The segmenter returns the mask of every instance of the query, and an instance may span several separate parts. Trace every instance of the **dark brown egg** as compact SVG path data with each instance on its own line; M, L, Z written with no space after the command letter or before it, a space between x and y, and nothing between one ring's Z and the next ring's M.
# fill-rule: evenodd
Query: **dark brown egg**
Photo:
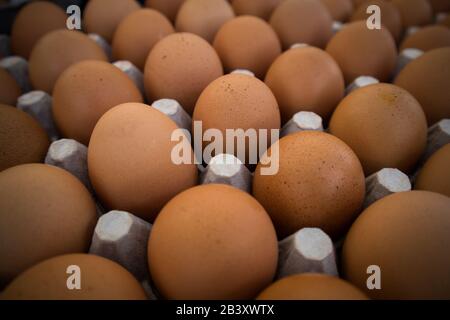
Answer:
M21 95L21 90L15 79L10 75L8 71L0 67L0 104L12 105L15 106L17 102L17 98Z
M447 12L450 11L450 1L446 0L428 0L430 3L432 8L435 13Z
M402 23L405 30L409 27L416 26L421 26L426 25L431 23L433 18L433 11L431 6L428 0L391 0L394 5L398 8L402 18Z
M175 21L179 8L185 0L146 0L145 2L145 6L151 8L155 9L162 13L173 22Z
M230 3L232 3L233 8L236 15L250 15L259 17L263 19L268 20L275 9L283 0L267 0L263 1L259 0L234 0Z
M401 50L409 48L414 48L419 49L423 51L428 51L434 49L445 47L450 47L450 29L444 26L435 25L426 27L425 27L405 38L401 45Z
M349 19L353 11L353 4L351 0L321 0L321 1L325 6L328 10L334 21L345 22Z
M443 194L450 197L450 165L449 167L450 159L450 144L446 144L445 146L440 149L430 157L427 161L424 166L420 171L418 176L415 182L415 190L425 190Z

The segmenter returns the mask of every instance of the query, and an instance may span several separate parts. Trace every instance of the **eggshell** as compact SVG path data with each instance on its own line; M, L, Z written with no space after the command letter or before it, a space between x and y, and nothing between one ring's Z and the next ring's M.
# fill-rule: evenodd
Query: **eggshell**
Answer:
M41 90L51 94L55 83L60 74L71 65L84 60L95 60L106 61L108 60L102 49L92 40L86 35L78 31L60 30L49 33L41 38L32 51L29 62L29 75L31 83L36 90Z
M450 241L450 198L439 194L423 191L412 191L393 194L376 202L362 213L351 228L344 243L342 258L345 277L372 298L379 299L450 299L450 256L448 252L448 245ZM381 290L368 290L366 285L368 277L367 268L372 265L379 266L381 271Z
M210 82L223 75L223 69L219 57L211 45L206 41L197 35L186 33L176 33L166 37L156 44L147 59L144 75L144 80L147 97L152 101L164 98L169 98L177 100L188 113L192 114L197 99L202 91Z
M33 48L40 38L52 31L66 28L66 24L67 16L62 8L55 4L47 1L37 1L28 4L23 7L16 16L12 25L11 34L11 48L13 53L28 59Z
M257 0L232 0L232 6L236 15L240 16L241 15L250 15L259 17L263 19L268 20L275 9L283 0L267 0L263 1Z
M446 12L450 11L450 1L446 0L428 0L435 13Z
M1 296L2 299L11 300L146 300L145 292L138 282L128 271L118 264L112 261L96 255L80 254L70 254L56 257L46 260L34 266L27 270L14 280L5 290ZM69 278L72 274L66 272L69 266L76 266L80 268L80 281L81 289L68 290L67 282L71 283Z
M71 66L59 77L54 89L53 104L53 113L55 121L63 136L76 140L86 145L88 145L91 134L97 122L104 113L117 105L128 102L143 102L141 94L130 78L120 70L111 64L101 61L86 60L78 63Z
M21 94L21 90L15 79L9 74L9 72L2 68L0 68L0 84L1 82L0 91L0 104L16 105L17 99Z
M431 156L420 171L418 176L415 182L415 190L425 190L443 194L450 197L450 144L447 144Z
M294 44L299 43L304 43L322 48L324 48L332 35L332 19L326 7L320 1L312 0L285 0L274 11L270 19L270 23L280 38L284 49L287 49Z
M426 25L432 23L433 15L433 11L431 6L428 0L391 0L392 3L398 8L402 18L402 24L405 31L408 27L417 26L421 26Z
M155 9L162 13L168 18L172 21L175 21L176 16L181 5L185 0L146 0L145 2L145 6L151 8Z
M395 80L395 84L407 90L419 101L425 112L429 126L445 118L450 118L450 110L449 106L450 96L450 68L450 48L446 48L435 49L426 53L417 59L408 64L400 73Z
M450 47L450 29L444 26L435 25L431 26L425 27L421 29L409 36L405 38L401 45L401 50L408 48L414 48L419 49L423 51L428 51L434 49L445 47Z
M427 137L427 125L425 115L420 105L414 97L405 90L390 84L375 84L356 90L346 97L339 105L332 116L329 129L331 133L346 142L353 150L361 161L367 176L384 168L396 168L407 173L411 172L425 149Z
M277 58L270 68L266 76L265 81L276 97L279 103L283 122L287 122L296 113L300 111L311 111L316 113L327 119L331 116L332 112L344 95L344 79L342 73L337 64L329 54L320 49L312 47L290 49Z
M259 300L364 300L368 299L365 294L351 284L339 278L323 274L305 273L307 274L298 274L287 277L277 281L264 290L257 298Z
M112 46L112 52L115 60L127 60L131 62L140 69L143 70L147 56L155 44L164 37L174 32L174 29L170 21L163 15L157 11L152 9L140 9L127 16L119 25L114 35Z
M62 254L88 251L97 216L95 204L90 194L81 182L67 171L56 167L42 164L25 164L8 169L0 173L0 261L0 281L4 284L31 266L45 259Z
M253 183L253 195L265 208L271 217L280 239L284 238L305 227L318 227L335 239L342 235L357 216L363 201L365 192L365 181L363 172L360 162L352 150L343 142L334 136L320 132L306 131L286 136L278 142L279 152L272 146L268 151L273 157L279 159L279 171L274 175L263 175L261 170L264 166L260 162L255 172Z
M49 145L49 140L46 133L36 120L26 113L14 107L0 104L0 144L1 148L0 157L0 171L17 165L26 163L43 162Z
M349 19L353 11L353 4L351 0L321 0L322 4L327 8L334 21L345 22Z
M447 26L445 27L450 28L450 15L447 16L447 17L440 22L440 25Z
M278 254L276 234L269 217L262 206L248 194L231 186L209 184L190 189L173 198L163 209L156 220L149 238L148 252L149 266L152 277L160 293L168 299L252 299L272 281L276 269Z

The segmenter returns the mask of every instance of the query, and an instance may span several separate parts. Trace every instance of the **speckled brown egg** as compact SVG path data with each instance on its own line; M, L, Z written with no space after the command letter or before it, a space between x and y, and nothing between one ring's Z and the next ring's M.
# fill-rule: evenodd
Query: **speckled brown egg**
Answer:
M37 1L28 4L21 9L14 20L11 32L11 48L13 53L28 59L29 56L35 44L46 34L54 30L66 28L66 22L67 16L62 8L55 4L47 1Z
M147 59L144 75L144 82L147 96L150 101L166 98L176 99L188 113L192 114L197 99L202 91L210 82L223 75L223 68L219 57L214 49L207 41L196 35L188 33L177 33L168 36L156 44Z
M450 241L450 198L439 194L423 191L413 191L393 194L376 202L362 213L351 228L345 240L342 257L344 275L351 282L367 293L372 299L450 299L450 256L448 252L448 245ZM381 273L381 290L368 290L366 284L368 277L367 268L372 265L379 266Z
M233 0L231 3L233 8L236 15L250 15L259 17L263 19L268 20L275 9L283 0L267 0L263 1L259 0Z
M149 106L138 103L127 103L115 107L103 115L96 125L91 137L88 152L88 162L89 174L93 187L105 206L109 208L124 210L152 221L164 205L175 195L197 183L197 169L195 164L176 164L172 161L171 154L178 141L171 141L172 134L177 126L171 119L159 111ZM191 151L191 158L193 163L193 153L190 145L186 140L183 144L185 149Z
M259 300L366 300L367 296L360 290L349 283L339 278L323 274L305 273L307 274L298 274L287 277L277 281L264 290L257 298Z
M185 0L146 0L145 2L145 6L151 8L155 9L162 13L173 22L175 21L179 8Z
M414 48L419 49L423 51L428 51L434 49L445 47L450 47L450 29L444 26L435 25L433 26L429 26L419 30L416 32L405 38L401 45L401 50L409 48Z
M284 238L305 227L318 227L335 239L342 235L357 216L363 201L365 192L365 182L363 170L359 161L355 154L344 142L334 136L321 132L305 131L284 137L270 148L259 164L255 172L253 183L253 195L264 207L272 218L279 238ZM267 154L271 155L272 161L279 159L279 171L275 174L269 174L262 171L269 166L262 164L269 162Z
M420 105L412 95L399 87L389 84L375 84L355 90L342 101L336 109L331 119L329 128L331 133L341 139L349 145L357 155L363 166L367 176L384 168L396 168L407 173L411 172L425 149L427 136L427 125L425 115Z
M63 72L56 83L53 94L53 113L55 121L62 135L68 138L74 139L88 146L91 134L97 122L104 113L110 109L120 104L128 102L143 102L143 97L131 79L118 68L106 62L100 61L86 60L73 65Z
M31 54L29 62L29 74L31 83L36 90L41 90L51 94L55 83L60 74L71 65L83 60L96 60L107 61L108 59L102 49L92 40L86 35L78 31L58 30L47 34L36 44Z
M112 53L115 60L127 60L131 62L143 71L147 56L155 44L164 37L174 32L174 29L171 23L164 15L153 9L142 9L134 12L127 16L119 25L114 35L112 46Z
M395 41L389 31L383 26L381 29L369 30L366 25L366 21L357 21L347 25L332 38L328 44L326 51L336 60L342 71L347 84L351 83L354 79L360 76L371 76L377 78L381 83L389 80L396 66L397 52Z
M437 13L446 12L450 11L450 1L446 0L428 0L432 7L434 12Z
M391 0L392 3L398 8L402 18L402 23L405 30L410 27L415 26L421 26L426 25L431 23L433 18L433 11L431 6L428 0Z
M16 105L17 99L21 94L21 90L15 79L10 75L8 71L0 67L0 104L12 105Z
M429 126L445 118L450 118L450 110L449 106L450 96L450 68L450 48L446 47L429 51L417 59L408 64L400 73L395 80L395 84L409 91L420 103L425 112Z
M283 123L287 122L294 114L300 111L312 111L327 119L331 116L332 112L344 95L344 79L342 73L337 64L329 54L320 49L311 47L291 49L279 56L271 66L265 78L265 82L274 93L280 106Z
M443 194L450 197L450 165L449 167L450 159L450 143L441 148L429 158L423 167L420 171L418 176L415 182L415 190L425 190Z
M49 139L45 131L36 120L26 113L14 107L0 104L0 144L1 148L0 157L0 171L21 164L43 162L49 145Z
M304 43L322 48L324 48L332 35L332 18L327 9L320 1L312 0L285 0L275 9L270 19L270 23L280 38L284 49L287 49L291 46L297 43Z
M124 18L141 7L138 2L134 0L90 0L84 9L83 22L84 27L88 33L94 33L99 35L109 42L113 39L114 33L117 27Z
M0 298L7 300L145 300L147 296L139 283L128 271L118 264L112 261L96 255L80 254L69 254L52 258L44 261L32 267L24 272L11 283L0 296ZM75 284L75 281L71 282L69 278L77 272L71 266L79 267L80 277L80 289L75 289L69 290L67 284Z
M216 35L214 42L214 46L220 57L226 71L230 72L236 69L246 69L252 71L258 78L264 78L265 74L272 63L281 52L281 44L275 32L268 23L259 18L250 16L242 16L231 20L224 24Z
M163 209L153 225L149 240L148 251L149 268L153 279L160 293L167 299L252 299L272 281L276 270L278 255L277 238L271 221L264 209L256 200L246 193L230 186L209 184L187 190L170 201Z
M334 21L345 22L349 19L353 11L353 4L351 0L321 0L321 1L325 6L328 10Z
M80 181L67 171L56 167L42 164L25 164L8 169L0 173L0 261L0 282L4 284L31 266L45 259L62 254L84 252L88 250L97 218L96 207L91 195Z

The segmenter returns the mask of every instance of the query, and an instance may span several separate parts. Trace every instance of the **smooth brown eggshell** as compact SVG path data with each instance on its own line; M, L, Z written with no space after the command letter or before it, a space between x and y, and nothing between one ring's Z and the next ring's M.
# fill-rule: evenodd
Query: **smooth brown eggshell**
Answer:
M423 167L420 171L417 178L415 182L415 190L425 190L443 194L450 197L450 144L446 144L429 158Z
M155 9L162 13L173 22L175 21L179 8L185 0L146 0L145 2L145 6L151 8Z
M268 20L275 9L283 0L263 0L265 1L257 0L234 0L231 2L235 13L239 16L242 15L250 15L259 17L263 19Z
M423 191L413 191L393 194L376 202L362 213L351 228L345 240L342 254L343 270L345 277L372 298L379 299L450 299L450 256L448 252L448 245L450 241L450 198L439 194ZM367 268L372 265L379 266L381 271L381 290L368 290L366 284L368 277Z
M402 22L405 32L407 28L415 26L421 26L431 24L433 19L433 11L431 6L428 0L391 0L392 3L398 8L402 18Z
M89 192L77 178L65 170L52 166L41 164L26 164L11 168L0 173L0 261L0 281L4 284L31 266L45 259L62 254L84 252L88 250L97 218L96 206Z
M436 26L429 26L421 29L409 36L405 38L401 45L400 50L403 50L409 48L414 48L419 49L423 51L428 51L434 49L445 47L450 47L450 29L444 26L434 25Z
M153 225L149 240L148 251L149 266L152 277L160 293L167 299L234 299L252 299L272 281L276 270L278 255L277 239L273 225L264 209L256 200L246 193L230 186L209 184L190 189L173 198L163 209Z
M279 239L282 239L305 227L318 227L335 239L342 235L357 216L363 201L365 193L365 182L363 170L358 159L352 150L343 142L334 136L321 132L305 131L286 136L277 142L279 149L278 153L274 145L268 150L274 159L279 157L279 171L274 175L262 175L261 169L265 167L260 162L255 172L253 183L253 195L266 209L275 225Z
M349 19L353 11L353 4L351 0L320 0L325 6L328 10L334 21L345 22Z
M448 15L445 19L440 22L439 24L448 27L446 28L450 28L450 15Z
M15 79L11 76L7 70L0 68L0 104L12 105L16 105L17 99L21 94L21 90Z
M450 1L446 0L428 0L432 7L434 12L437 13L446 12L450 11Z

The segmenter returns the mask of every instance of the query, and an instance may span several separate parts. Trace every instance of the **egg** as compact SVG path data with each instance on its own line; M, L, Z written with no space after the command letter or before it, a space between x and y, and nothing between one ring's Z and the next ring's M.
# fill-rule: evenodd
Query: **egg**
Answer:
M446 15L448 16L439 23L439 24L448 27L446 28L450 28L450 15Z
M345 22L349 19L353 11L353 4L351 0L321 0L322 4L327 8L334 21Z
M435 25L433 26L427 26L408 36L405 39L402 43L400 49L403 50L409 48L414 48L419 49L423 51L428 51L434 49L445 47L450 47L450 29L444 26Z
M389 80L395 68L397 59L397 51L395 42L389 31L384 26L381 29L369 30L366 25L366 21L356 21L348 24L331 39L327 46L326 50L336 61L343 72L346 83L350 83L359 76L371 76L377 78L381 83Z
M189 189L172 199L162 210L152 227L148 245L148 254L149 266L153 281L161 294L168 299L182 299L186 300L205 299L236 300L253 298L272 281L276 270L278 254L277 239L273 225L264 209L256 200L246 193L230 186L209 184Z
M261 293L257 298L259 300L368 300L367 296L357 288L351 284L339 278L324 274L304 273L306 274L297 274L283 278L272 284Z
M57 167L41 164L25 164L10 168L0 173L0 244L0 261L0 282L5 284L24 270L45 259L62 254L84 252L88 250L97 217L95 204L90 194L81 182L70 173Z
M128 271L118 264L112 261L96 255L80 254L68 254L55 257L44 261L28 269L15 279L5 290L0 297L6 300L145 300L147 296L139 283ZM78 267L80 278L80 289L68 290L68 283L71 283L69 278L74 274L70 266Z
M216 36L213 45L220 57L226 71L230 72L236 69L244 69L252 71L258 78L264 78L265 74L272 63L281 52L281 44L276 34L269 24L260 18L249 16L241 16L229 21L222 26Z
M103 37L106 41L110 42L113 38L114 33L117 27L124 18L140 8L140 6L138 2L134 0L91 0L88 1L84 10L83 21L83 25L87 32L97 34Z
M273 145L263 157L255 172L253 183L253 195L264 207L272 218L279 238L284 238L305 227L315 227L320 228L334 239L340 238L358 214L365 195L365 182L363 170L359 161L355 154L344 142L333 136L322 132L305 131L286 136ZM264 175L262 169L268 153L279 160L279 172L273 175Z
M280 107L283 123L291 119L294 114L300 111L313 111L328 120L339 101L343 98L345 86L343 75L337 64L331 56L323 50L312 47L290 49L277 58L270 68L266 75L265 82L273 92L276 97Z
M214 49L207 41L196 35L188 33L176 33L166 37L156 44L147 59L144 74L144 81L146 92L148 99L152 101L164 98L169 98L177 100L188 113L192 114L197 99L203 90L210 82L223 75L223 68L219 57Z
M384 168L396 168L408 174L412 171L425 149L427 137L427 127L426 118L421 106L411 94L399 87L389 84L375 84L358 89L343 99L335 111L331 119L329 128L331 133L346 142L353 150L361 161L367 176Z
M450 92L448 89L450 86L450 47L431 50L407 65L400 73L395 80L395 84L407 90L419 101L425 112L428 122L430 126L443 119L450 118L450 110L449 106L450 96Z
M112 53L115 60L127 60L131 62L140 69L143 70L147 56L155 44L164 37L174 32L174 29L170 21L163 15L157 11L152 9L140 9L128 15L119 25L114 35L112 46Z
M448 164L450 163L450 144L446 144L430 157L420 171L416 179L415 184L415 190L425 190L443 194L450 197L450 168Z
M63 71L71 65L83 60L94 60L107 61L108 59L102 49L92 40L86 35L78 31L60 30L49 33L41 38L34 48L30 56L29 65L29 75L32 86L37 90L41 90L51 94L55 83L57 79Z
M431 6L428 0L391 0L392 3L398 8L402 18L402 23L405 30L410 27L417 26L421 26L426 25L432 23L433 17L433 11Z
M28 4L23 7L16 16L12 25L11 34L11 48L13 53L28 59L33 48L40 38L52 31L66 28L66 24L67 16L62 8L52 2L46 1L37 1Z
M151 8L155 9L159 11L172 21L175 21L176 16L178 12L179 8L185 0L146 0L145 2L145 6Z
M49 139L45 131L36 120L26 113L14 107L0 104L0 143L1 147L0 158L0 171L4 170L10 167L26 163L32 163L43 162L46 155L49 144Z
M278 35L281 40L283 48L287 49L291 46L297 43L304 43L322 48L324 48L332 35L332 18L327 9L320 1L312 0L285 0L275 9L270 19L270 23Z
M450 299L450 256L448 252L448 245L450 241L450 198L439 194L423 191L412 191L393 194L376 202L362 213L351 228L345 240L342 254L343 270L345 277L372 298L379 299ZM367 268L372 265L380 267L381 285L381 290L368 290L366 284L368 277Z
M143 102L142 95L133 82L126 74L116 67L106 62L90 60L86 60L73 65L66 69L58 79L55 85L53 96L53 113L54 119L62 135L68 138L74 139L88 146L91 134L97 122L104 113L117 105L128 102Z
M428 0L435 13L446 12L450 11L450 1L446 0Z
M12 105L16 105L17 99L21 94L21 90L15 79L11 76L7 70L0 68L0 84L1 82L0 91L0 104Z
M257 0L234 0L231 2L235 13L239 16L242 15L250 15L259 17L263 19L268 20L275 9L283 0L267 0L263 1Z

